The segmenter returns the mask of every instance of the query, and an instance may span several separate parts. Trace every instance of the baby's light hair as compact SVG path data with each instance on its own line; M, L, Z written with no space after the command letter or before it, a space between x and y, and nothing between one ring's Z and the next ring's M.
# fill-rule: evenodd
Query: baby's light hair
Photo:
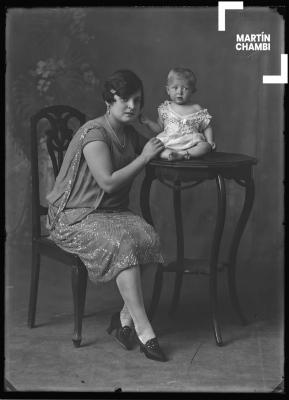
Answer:
M184 68L178 67L170 70L168 74L167 83L169 85L171 80L175 77L180 77L187 80L194 91L196 90L196 78L195 74L188 68Z

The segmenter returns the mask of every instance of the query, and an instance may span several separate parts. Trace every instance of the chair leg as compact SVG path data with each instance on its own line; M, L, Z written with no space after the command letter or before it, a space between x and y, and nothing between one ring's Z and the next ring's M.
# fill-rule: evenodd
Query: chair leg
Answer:
M84 310L86 293L87 281L87 271L85 266L79 261L79 263L73 266L72 271L72 290L73 294L74 314L74 331L72 339L73 343L75 347L79 347L81 343L82 337L82 322Z
M154 285L152 297L148 313L148 317L150 321L152 320L156 311L157 307L158 306L161 294L163 279L163 273L162 266L163 265L159 264L156 271Z
M35 321L36 309L37 302L38 286L39 282L40 260L40 255L37 248L33 243L32 246L32 257L31 274L30 289L30 293L28 311L28 327L32 329L35 325Z

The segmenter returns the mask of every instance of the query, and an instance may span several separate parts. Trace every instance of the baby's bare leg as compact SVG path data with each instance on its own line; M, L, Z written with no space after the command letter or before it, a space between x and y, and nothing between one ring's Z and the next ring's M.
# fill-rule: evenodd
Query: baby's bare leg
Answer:
M200 142L195 146L190 148L186 151L189 153L190 157L191 158L195 158L200 157L212 151L212 147L209 143L205 142Z
M179 160L184 158L184 154L180 153L182 152L177 152L173 150L169 149L164 149L160 154L160 158L168 160Z

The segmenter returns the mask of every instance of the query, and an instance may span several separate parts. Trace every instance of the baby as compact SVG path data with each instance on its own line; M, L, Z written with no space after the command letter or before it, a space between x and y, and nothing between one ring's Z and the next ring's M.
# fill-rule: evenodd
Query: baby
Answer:
M210 124L211 115L207 111L207 109L202 109L200 105L193 103L192 96L196 89L196 79L194 74L190 69L184 68L175 68L169 71L166 87L170 100L163 103L158 107L158 121L155 122L144 116L140 116L140 122L150 128L165 145L165 150L160 154L160 158L172 160L188 159L202 156L216 148L213 138L213 133Z

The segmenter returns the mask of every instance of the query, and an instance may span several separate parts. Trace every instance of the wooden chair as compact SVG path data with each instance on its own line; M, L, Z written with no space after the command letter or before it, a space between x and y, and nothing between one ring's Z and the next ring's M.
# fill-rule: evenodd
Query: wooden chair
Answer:
M40 267L41 256L45 256L61 262L66 265L72 267L72 287L74 310L74 331L72 340L75 347L79 347L81 342L82 321L85 303L87 280L87 271L80 259L76 256L61 249L48 238L48 234L42 233L41 224L41 217L47 216L47 207L40 205L38 152L38 145L40 134L39 123L40 121L48 123L49 128L45 130L45 139L48 152L52 161L54 176L56 177L60 169L63 160L64 154L75 131L70 126L73 121L78 121L80 126L84 124L86 119L85 115L79 111L69 106L58 105L44 108L31 117L31 162L32 184L32 263L30 293L28 316L28 327L32 329L35 325L35 319Z

